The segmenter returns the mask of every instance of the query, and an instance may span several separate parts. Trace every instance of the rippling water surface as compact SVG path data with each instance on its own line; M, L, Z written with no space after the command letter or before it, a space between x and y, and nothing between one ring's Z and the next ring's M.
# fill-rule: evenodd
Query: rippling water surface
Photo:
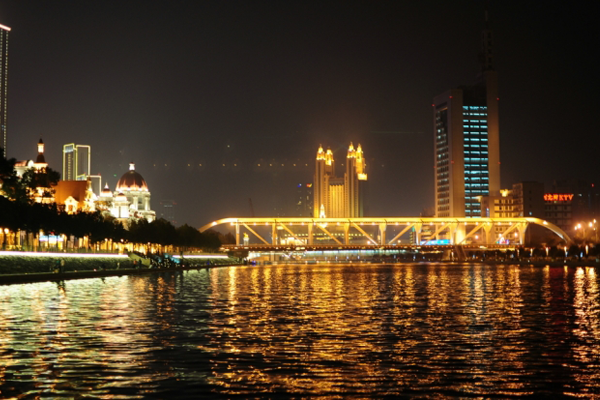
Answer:
M344 397L476 397L569 396L598 397L600 393L600 316L598 276L593 268L565 268L467 265L419 264L411 265L303 265L260 267L229 267L181 273L6 286L0 286L0 398L19 396L126 398L207 397L305 396Z

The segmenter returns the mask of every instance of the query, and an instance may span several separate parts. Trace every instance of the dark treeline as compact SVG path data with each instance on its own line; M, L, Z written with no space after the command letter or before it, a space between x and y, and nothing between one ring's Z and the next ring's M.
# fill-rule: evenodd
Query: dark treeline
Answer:
M37 234L41 231L46 234L80 238L87 236L92 244L100 242L106 239L110 239L116 242L147 243L178 246L184 248L194 248L219 249L221 242L231 239L211 231L202 233L187 224L177 228L163 218L150 222L145 220L131 221L128 230L124 229L123 225L114 218L102 216L101 212L87 213L83 212L71 214L59 210L55 204L43 204L14 201L0 195L0 227L7 228L12 234L16 235L18 231Z

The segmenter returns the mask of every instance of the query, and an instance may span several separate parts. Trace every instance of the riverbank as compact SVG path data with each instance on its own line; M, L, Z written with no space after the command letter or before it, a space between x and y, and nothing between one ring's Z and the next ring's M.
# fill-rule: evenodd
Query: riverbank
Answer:
M66 280L112 277L117 276L142 275L156 273L162 273L177 272L191 270L207 269L231 265L211 264L213 265L199 265L187 267L155 268L125 269L121 269L101 270L46 273L13 274L7 275L0 275L0 286L5 285L44 282L58 282Z
M191 269L209 268L215 266L236 264L235 260L221 254L193 254L183 255L183 260L180 255L159 262L136 255L130 257L126 254L78 253L46 253L24 252L0 252L0 285L7 284L52 281L101 277L145 274L160 271L181 271Z
M117 276L140 275L168 272L179 272L189 270L209 269L217 267L234 266L244 266L244 264L220 263L207 263L185 266L186 267L176 266L165 268L149 268L142 266L135 268L130 267L122 268L118 267L109 269L102 268L101 264L95 263L96 269L74 270L62 272L58 269L48 272L39 272L0 274L0 286L5 285L44 282L58 282L66 280L113 277ZM299 265L313 265L317 264L340 265L405 264L429 264L462 265L468 264L492 266L503 265L518 265L522 267L589 267L595 267L600 266L600 262L591 262L587 260L577 261L551 260L517 261L512 262L489 260L485 262L479 261L459 261L447 262L421 260L416 262L403 261L394 263L365 261L351 262L346 261L334 262L330 261L308 262L275 262L261 263L256 266ZM124 263L129 266L134 264Z

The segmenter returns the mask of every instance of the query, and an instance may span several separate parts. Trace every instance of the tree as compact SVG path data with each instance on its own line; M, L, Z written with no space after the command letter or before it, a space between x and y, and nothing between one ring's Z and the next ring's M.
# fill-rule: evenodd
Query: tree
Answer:
M0 195L6 196L8 199L23 202L28 202L27 192L22 182L17 175L15 168L16 161L14 158L8 159L3 155L3 149L0 147L0 152L2 155L0 158Z
M46 199L53 198L55 190L52 188L55 187L60 179L60 174L48 167L38 170L31 168L26 171L21 179L22 185L26 188L29 198L33 199L36 197L41 197L41 202L44 203Z
M177 237L177 243L178 245L186 248L191 247L202 247L203 235L195 228L186 224L176 229Z

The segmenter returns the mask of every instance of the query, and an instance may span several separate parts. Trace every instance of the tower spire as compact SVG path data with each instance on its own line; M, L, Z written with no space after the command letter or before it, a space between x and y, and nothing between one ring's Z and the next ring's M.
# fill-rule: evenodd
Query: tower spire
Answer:
M482 44L480 56L481 72L492 71L494 70L493 65L493 39L492 32L490 28L488 9L487 3L484 12L484 27L481 38L482 40Z

